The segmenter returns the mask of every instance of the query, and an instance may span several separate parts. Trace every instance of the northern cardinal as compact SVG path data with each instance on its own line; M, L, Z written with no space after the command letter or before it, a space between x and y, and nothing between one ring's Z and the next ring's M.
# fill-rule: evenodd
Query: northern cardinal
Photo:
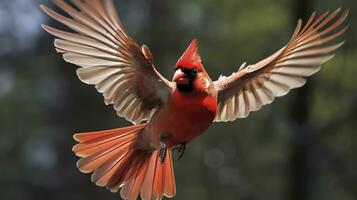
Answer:
M175 196L176 190L171 150L176 149L183 155L185 144L203 133L214 122L224 122L247 117L250 112L259 110L262 106L271 103L275 98L287 94L290 89L304 86L307 77L319 71L320 65L331 59L335 50L344 43L331 44L330 42L345 32L347 26L341 27L348 15L347 9L341 15L339 10L316 17L314 12L303 27L300 19L290 41L284 47L264 60L252 65L243 64L238 71L227 77L223 76L213 82L203 66L198 52L197 41L193 40L175 65L175 72L171 82L166 79L155 69L153 57L147 45L138 45L125 31L111 0L72 0L70 5L63 0L52 0L55 4L67 13L71 18L63 16L41 4L42 9L51 17L69 27L75 32L64 31L43 25L46 31L57 37L54 42L57 51L62 54L65 61L80 66L76 73L80 80L95 87L104 97L105 104L112 104L118 115L133 123L133 126L103 131L75 134L74 139L79 142L72 148L76 155L82 158L76 163L80 171L86 173L93 172L91 180L99 186L105 186L113 192L120 191L121 198L133 200L140 195L144 200Z

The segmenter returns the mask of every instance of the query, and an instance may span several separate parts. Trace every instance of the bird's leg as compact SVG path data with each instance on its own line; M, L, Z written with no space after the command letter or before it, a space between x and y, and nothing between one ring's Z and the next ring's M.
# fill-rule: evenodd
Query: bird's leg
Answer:
M160 145L159 155L160 163L163 163L165 160L167 152L167 147L165 143L163 142L166 140L170 138L172 136L169 134L162 134L160 137L159 145Z
M186 142L184 142L180 144L175 147L174 150L176 150L178 152L178 156L176 160L180 160L183 156L185 152L186 146Z
M160 163L163 163L165 160L166 156L166 152L167 148L165 143L161 141L159 142L160 146L159 155Z

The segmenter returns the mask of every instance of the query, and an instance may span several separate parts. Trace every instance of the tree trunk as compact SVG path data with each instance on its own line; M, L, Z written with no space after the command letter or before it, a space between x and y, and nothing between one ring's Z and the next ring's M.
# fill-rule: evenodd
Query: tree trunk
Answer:
M294 102L292 103L291 116L294 126L292 149L291 151L292 153L290 164L291 184L290 195L289 199L294 200L306 200L311 199L310 191L313 181L312 182L313 169L309 163L310 151L309 130L308 119L310 107L309 100L311 96L313 85L311 79L308 84L302 88L296 91L297 95ZM295 25L299 18L302 18L305 22L309 15L313 6L313 0L295 0L293 6L294 15L293 20Z

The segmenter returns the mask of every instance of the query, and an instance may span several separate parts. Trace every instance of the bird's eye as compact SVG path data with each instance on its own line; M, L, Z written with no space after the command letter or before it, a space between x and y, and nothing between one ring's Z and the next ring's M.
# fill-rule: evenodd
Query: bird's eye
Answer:
M195 75L199 74L198 73L198 70L195 68L192 69L192 74Z

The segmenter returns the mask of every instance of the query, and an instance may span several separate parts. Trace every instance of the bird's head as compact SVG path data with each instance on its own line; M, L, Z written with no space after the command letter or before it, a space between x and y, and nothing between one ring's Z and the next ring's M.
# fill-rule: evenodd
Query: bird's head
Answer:
M196 39L193 39L192 41L186 50L175 65L175 73L173 77L173 81L177 84L178 88L184 90L188 90L192 89L192 87L193 83L200 74L205 72L203 65L202 65L200 56L198 52L198 43Z

